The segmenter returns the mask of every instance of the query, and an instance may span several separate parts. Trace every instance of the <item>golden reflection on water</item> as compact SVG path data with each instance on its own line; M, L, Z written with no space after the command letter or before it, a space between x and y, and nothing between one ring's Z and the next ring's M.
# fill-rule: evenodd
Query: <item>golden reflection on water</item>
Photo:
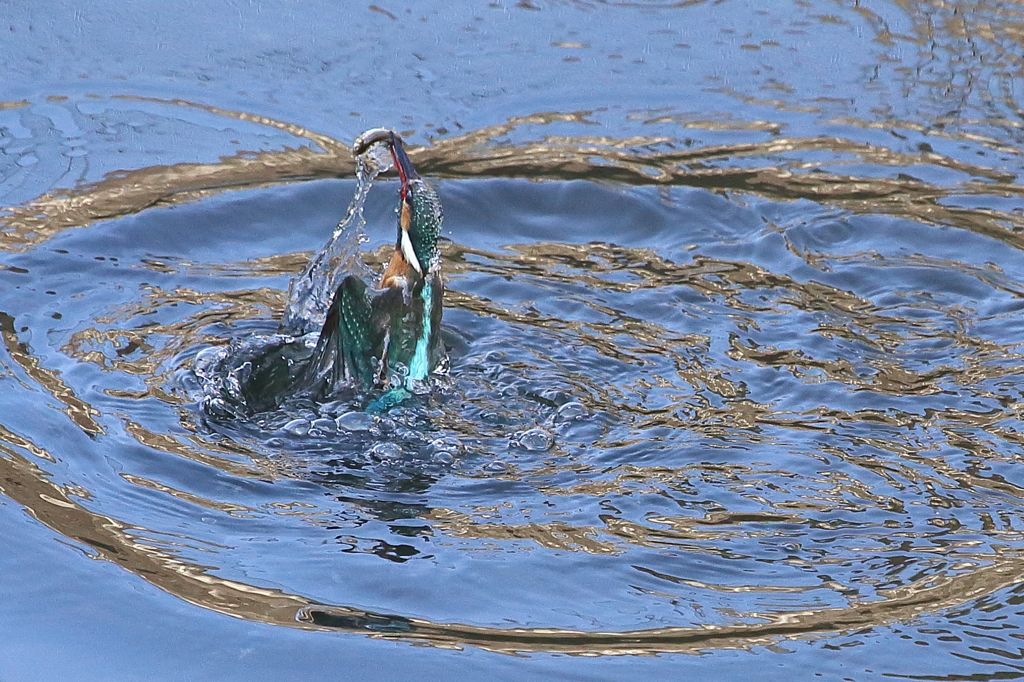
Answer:
M0 336L10 357L24 370L27 375L51 394L53 398L65 406L64 411L73 422L89 435L98 435L105 432L93 417L100 413L76 395L73 389L64 382L59 372L43 367L27 345L19 341L13 317L5 313L0 313Z
M255 621L300 628L346 630L381 638L417 641L440 647L478 647L497 652L557 652L581 655L620 655L699 651L720 648L744 648L767 645L782 639L879 626L917 617L922 613L957 605L1015 584L1024 564L1016 554L985 558L991 563L976 566L968 573L932 575L918 582L887 591L883 600L854 602L847 607L779 613L750 613L745 616L759 622L732 626L672 627L620 632L589 632L543 628L486 628L375 613L353 608L324 605L275 589L260 588L211 575L211 568L182 562L169 551L177 543L153 539L147 531L89 511L72 494L49 480L49 476L13 448L0 444L0 490L50 528L90 548L94 555L116 564L188 602L226 614ZM583 529L558 527L544 532L529 526L520 535L561 548L577 546L605 553ZM776 519L719 515L697 523L724 525ZM442 511L441 516L458 529L478 527ZM690 523L675 537L698 538L699 534ZM131 482L149 487L160 486L137 477ZM636 533L623 526L619 536L628 538ZM206 507L217 508L219 503L196 501ZM231 513L247 511L229 504ZM671 527L673 521L660 518L659 522Z
M448 647L474 646L500 652L544 651L592 655L694 651L764 645L783 639L883 625L959 604L1015 583L1022 565L1016 552L970 555L970 543L950 543L941 551L957 558L957 571L933 573L921 581L881 591L879 600L866 600L845 585L834 588L852 593L846 608L741 614L753 624L600 632L534 628L500 629L441 623L324 604L299 596L214 577L210 567L191 565L175 555L172 543L152 539L147 531L89 511L76 495L54 484L18 451L49 459L48 453L4 429L3 491L56 531L91 547L96 553L189 602L238 617L293 627L348 630ZM545 496L627 494L686 484L694 475L757 499L773 512L708 511L702 516L650 515L643 524L608 515L598 527L558 522L494 522L453 509L433 508L423 517L446 542L479 541L531 543L542 549L616 556L631 547L672 547L693 553L724 557L723 542L772 536L761 524L822 525L813 515L844 509L855 512L872 507L903 513L902 500L838 472L824 485L777 500L752 495L758 478L787 473L735 464L727 466L703 464L673 468L618 465L600 480L539 488ZM869 301L814 282L800 283L749 264L700 258L679 266L645 249L537 243L493 253L446 243L444 253L451 277L474 272L626 292L684 286L742 313L769 310L774 305L815 312L825 305L844 312L859 340L890 320ZM967 489L982 488L1021 499L1019 486L956 468L927 453L937 447L908 437L901 428L927 423L939 427L952 445L978 450L982 444L962 442L955 429L968 426L988 431L1013 412L970 413L951 409L922 416L865 410L854 412L826 409L793 415L744 399L741 386L696 363L678 368L685 383L729 399L725 404L701 408L696 418L621 400L615 388L592 384L593 405L617 403L623 413L634 413L637 431L663 426L728 439L740 430L751 444L771 437L756 432L762 426L837 432L859 422L892 426L895 439L851 437L850 443L897 455L885 462L834 446L822 446L822 451L880 475L896 492L910 485L945 491L950 480ZM151 286L138 301L96 320L107 328L77 331L62 352L108 370L153 377L152 384L163 384L174 355L193 345L218 341L207 328L280 313L284 294L268 288L205 293L183 288L167 291ZM681 348L704 349L708 340L698 335L674 335L653 322L632 318L615 325L561 320L526 312L452 288L447 305L584 344L612 359L634 363L649 355L677 354ZM921 395L940 391L939 381L970 373L957 382L970 387L979 375L998 377L1002 369L977 365L917 374L886 360L865 380L845 360L818 360L799 349L763 348L733 336L728 354L732 359L892 395ZM288 473L242 463L239 458L261 465L247 448L195 437L194 444L125 419L124 430L143 445L241 477L269 480ZM125 481L206 508L243 516L255 510L231 502L211 500L138 475L121 474ZM802 592L812 588L718 584L658 573L660 579L719 592ZM118 326L180 304L199 309L176 322L121 330ZM18 342L10 322L5 337L9 354L22 366L39 374L38 364ZM753 308L739 297L743 290L768 288L785 292L776 302ZM294 253L274 260L272 275L295 271L304 259ZM140 357L129 360L94 349L128 342ZM267 263L233 264L226 271L252 277ZM46 372L37 380L66 398L74 394ZM878 334L869 342L881 348L900 347L900 336ZM577 464L530 469L532 478L573 469ZM626 324L630 341L628 349L610 341ZM630 282L611 281L607 275L626 269L634 276ZM925 533L886 531L890 538L928 537ZM214 265L164 265L213 272ZM509 469L505 476L518 481L527 473ZM832 328L821 333L854 334L850 329ZM946 497L935 493L931 501L942 506ZM1021 434L1005 432L1006 437L1019 444ZM96 414L79 401L79 413ZM379 263L383 251L367 259ZM224 447L223 458L211 453Z
M524 117L409 150L410 158L423 175L439 179L498 177L556 180L583 179L629 185L676 185L746 192L777 200L810 199L856 212L899 215L928 224L953 225L999 239L1021 249L1024 216L975 208L967 209L941 203L948 196L1024 197L1024 188L1007 175L928 152L912 155L835 137L779 138L761 142L721 145L697 149L677 149L670 138L547 137L541 142L494 145L495 140L522 126L586 121L587 112L564 114L548 112ZM0 218L0 250L27 250L66 229L139 212L150 207L191 201L215 192L289 181L351 176L355 165L344 143L293 125L262 117L176 100L165 104L201 108L212 113L280 128L321 147L238 153L215 164L176 164L115 173L100 182L48 194L21 206L6 208ZM968 179L953 187L941 188L907 176L869 178L845 175L799 160L799 153L816 150L849 156L849 161L834 159L826 165L869 164L899 168L921 164L954 170L982 180ZM717 161L727 162L746 157L772 159L770 165L742 168L712 165Z
M167 382L169 370L162 371L177 354L197 344L219 345L227 342L222 336L199 333L212 325L231 326L236 323L283 310L285 294L279 290L264 288L253 290L203 293L181 287L169 292L150 285L138 301L113 313L96 319L99 324L110 325L129 320L141 320L137 326L129 328L110 327L102 330L91 327L74 332L60 351L80 361L94 363L107 370L143 376L154 391ZM149 318L160 309L180 305L200 308L198 312L180 321L168 324L153 324ZM182 398L160 392L170 402L182 402ZM150 339L162 339L160 344L151 343Z
M238 461L240 457L255 454L243 445L229 441L220 442L196 438L194 434L190 434L184 439L198 441L191 444L182 441L181 437L176 437L169 434L156 433L133 421L124 419L124 430L140 443L157 451L164 452L214 468L234 476L264 480L272 480L278 476L276 471L268 466L258 469ZM266 460L253 460L264 464ZM217 451L224 456L216 456Z
M579 551L594 554L616 554L620 552L613 543L597 539L601 533L599 529L573 525L562 522L512 524L506 523L481 523L469 515L456 510L435 508L426 518L432 521L432 527L444 532L445 538L504 541L528 540L545 549L568 551Z

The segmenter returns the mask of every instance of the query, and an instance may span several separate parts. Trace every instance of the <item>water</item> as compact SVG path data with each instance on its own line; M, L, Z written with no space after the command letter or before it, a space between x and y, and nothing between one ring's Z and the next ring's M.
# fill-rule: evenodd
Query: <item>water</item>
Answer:
M319 410L320 424L314 431L330 428L327 435L336 434L339 423L334 415L321 410L319 392L315 398L303 377L311 365L319 366L325 361L319 356L322 332L336 292L346 276L356 276L373 287L378 278L362 257L361 250L366 241L364 207L375 177L391 168L390 153L385 145L374 144L356 155L356 189L344 217L334 229L328 242L309 258L305 266L289 283L287 301L278 330L272 334L244 333L233 338L227 344L206 348L180 373L191 402L196 403L203 417L215 423L253 424L257 431L274 430L282 422L285 433L305 435L316 417L310 415L310 408ZM337 389L345 389L351 395L353 386L328 386L327 396L333 398ZM361 406L352 404L349 408L361 411Z
M392 165L386 146L374 144L356 157L357 177L355 194L346 211L345 216L334 229L329 240L309 261L301 273L290 283L288 301L282 320L283 329L296 332L319 332L322 328L333 296L345 274L354 274L365 280L370 279L376 274L366 264L361 256L361 247L370 240L365 233L364 206L374 179L382 172L391 169Z
M323 19L327 8L210 6L199 28L183 6L125 15L112 4L70 15L42 5L8 10L0 116L0 325L0 515L4 528L0 674L3 679L282 679L315 675L479 679L753 679L780 672L786 679L1013 679L1020 676L1021 528L1022 214L1018 15L1009 4L806 3L769 9L737 2L678 6L585 3L376 6L352 11L343 28ZM434 182L444 207L448 381L410 404L373 416L338 403L267 410L258 419L210 420L197 402L196 366L229 343L278 333L292 280L331 234L357 190L349 141L378 124L401 130L420 173ZM378 269L393 242L396 183L378 178L365 200L366 262ZM161 38L137 51L121 32Z

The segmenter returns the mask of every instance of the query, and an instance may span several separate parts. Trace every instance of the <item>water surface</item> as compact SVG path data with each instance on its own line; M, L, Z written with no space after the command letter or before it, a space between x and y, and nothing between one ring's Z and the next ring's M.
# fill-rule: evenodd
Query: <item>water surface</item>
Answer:
M346 32L308 10L209 8L220 38L208 50L176 13L129 18L103 6L75 17L12 12L7 93L0 107L0 287L0 486L7 531L4 679L39 679L58 671L85 679L277 678L348 669L381 675L622 679L640 674L749 680L777 668L792 677L1011 679L1019 675L1021 534L1022 202L1016 77L1020 19L1011 5L799 4L769 11L741 4L492 4L438 13L431 7L372 7L356 12ZM419 171L434 181L445 209L447 380L430 395L376 417L315 403L241 420L209 419L195 368L227 342L277 331L291 280L343 215L355 188L348 142L369 126L400 127ZM367 202L368 262L380 264L393 237L396 182L377 182ZM109 31L147 29L156 21L166 37L133 60Z

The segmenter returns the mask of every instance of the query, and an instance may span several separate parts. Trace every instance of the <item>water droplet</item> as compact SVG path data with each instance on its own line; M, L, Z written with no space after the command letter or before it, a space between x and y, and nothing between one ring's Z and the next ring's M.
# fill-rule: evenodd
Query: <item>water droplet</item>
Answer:
M346 431L365 431L370 429L374 420L373 416L363 412L357 412L353 411L340 415L335 421L338 429Z
M525 431L516 433L512 439L513 444L530 451L545 451L549 449L553 446L553 437L545 430L539 428L535 428Z

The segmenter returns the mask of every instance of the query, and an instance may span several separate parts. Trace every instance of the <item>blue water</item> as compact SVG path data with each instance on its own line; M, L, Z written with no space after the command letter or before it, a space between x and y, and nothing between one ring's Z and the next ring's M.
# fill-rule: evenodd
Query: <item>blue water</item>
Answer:
M0 9L0 305L0 572L0 680L287 679L306 677L457 679L814 679L1013 679L1020 676L1022 361L1024 270L1018 81L1020 17L1006 4L804 3L768 8L752 3L548 3L376 6L192 4L102 4L74 10L46 2ZM445 335L450 367L431 393L379 416L338 404L299 404L241 419L213 419L202 407L201 363L227 344L277 332L291 280L327 239L355 193L351 139L381 124L399 129L444 204ZM377 180L366 204L367 262L378 268L393 243L397 182Z

